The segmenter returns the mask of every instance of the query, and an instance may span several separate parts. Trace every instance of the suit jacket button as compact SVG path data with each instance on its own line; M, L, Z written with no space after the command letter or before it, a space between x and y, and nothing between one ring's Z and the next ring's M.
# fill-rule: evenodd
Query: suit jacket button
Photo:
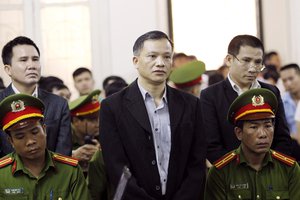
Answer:
M155 187L156 190L160 190L160 186L156 185L156 189Z
M154 161L153 159L151 163L153 164L151 165L153 165L157 164L156 163L155 159Z

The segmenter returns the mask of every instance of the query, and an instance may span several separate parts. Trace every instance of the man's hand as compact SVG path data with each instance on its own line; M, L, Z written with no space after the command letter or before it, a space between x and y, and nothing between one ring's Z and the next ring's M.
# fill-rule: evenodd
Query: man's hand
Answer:
M92 140L94 144L86 144L82 146L77 149L72 151L72 157L76 158L81 161L90 161L90 160L96 151L100 149L100 145L98 141L95 139Z

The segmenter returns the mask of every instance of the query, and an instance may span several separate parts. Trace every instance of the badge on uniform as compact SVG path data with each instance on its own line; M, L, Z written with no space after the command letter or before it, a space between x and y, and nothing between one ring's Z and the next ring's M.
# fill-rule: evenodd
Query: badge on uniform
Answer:
M5 194L13 194L11 195L18 194L23 194L24 193L24 189L22 188L5 188L4 191Z

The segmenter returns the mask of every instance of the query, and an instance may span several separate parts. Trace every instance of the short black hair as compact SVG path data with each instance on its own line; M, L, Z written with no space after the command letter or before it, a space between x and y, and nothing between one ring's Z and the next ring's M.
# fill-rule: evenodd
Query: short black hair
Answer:
M90 69L83 67L79 67L81 68L78 68L74 71L72 75L74 80L75 78L76 77L85 72L88 72L92 77L93 75Z
M286 65L280 68L280 72L285 71L283 70L294 69L297 74L300 74L300 70L299 65L295 63L291 63L291 64Z
M272 56L278 56L278 53L275 51L271 51L267 53L264 55L264 64L266 64L266 61L270 60Z
M105 90L105 89L110 82L111 82L111 83L116 81L123 82L125 84L127 84L125 80L121 77L119 76L112 75L107 77L103 80L102 84L102 88Z
M39 56L40 56L40 52L38 47L37 46L30 38L23 36L19 36L10 41L3 47L2 52L2 60L4 65L11 65L11 61L13 54L13 48L18 45L29 45L34 46L37 51Z
M254 36L250 35L237 35L231 40L228 46L228 54L234 55L234 56L238 55L241 47L244 46L250 46L256 48L260 48L264 54L264 47L261 41L261 40Z
M63 84L64 84L63 80L62 80L59 78L55 76L49 76L45 77L41 77L38 83L39 87L40 88L49 92L52 92L52 88L50 86L53 84L58 84L56 83Z
M105 96L107 97L117 92L118 92L124 88L128 86L129 85L125 82L121 81L115 81L109 84L104 88L105 92Z
M163 32L155 30L156 31L151 31L144 34L137 38L137 39L134 44L133 49L133 53L135 56L139 55L140 51L143 47L145 41L148 40L154 40L167 39L170 43L173 49L174 46L172 40Z

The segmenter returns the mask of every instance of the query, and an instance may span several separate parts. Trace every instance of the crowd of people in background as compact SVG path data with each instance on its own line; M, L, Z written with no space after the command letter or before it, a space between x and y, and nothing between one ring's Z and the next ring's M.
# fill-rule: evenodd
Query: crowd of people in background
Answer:
M30 38L20 36L8 42L2 49L2 58L5 71L12 81L6 87L0 77L0 143L0 174L4 174L9 182L4 193L0 193L0 198L12 195L27 195L32 199L42 199L48 195L51 199L80 199L109 200L119 191L120 180L124 167L128 167L131 174L130 180L122 180L127 185L123 195L123 200L154 199L172 200L191 199L262 198L266 198L265 189L274 194L274 198L283 197L287 194L293 199L300 198L296 188L300 185L293 180L300 177L299 167L296 161L300 162L300 80L300 68L295 62L282 66L279 54L274 51L265 53L263 45L259 39L250 35L238 35L231 40L222 65L215 70L206 70L205 60L199 60L196 56L183 53L174 53L173 43L165 33L158 31L151 31L140 36L133 45L133 64L139 73L137 79L125 81L121 76L111 75L103 80L102 88L96 88L93 71L85 67L78 67L72 74L74 85L79 95L71 101L71 92L63 80L55 76L41 76L40 50ZM254 190L255 186L248 184L246 176L252 180L251 168L257 171L271 171L269 175L264 174L264 183L269 185L259 185L260 190ZM37 189L31 184L39 183L40 179L45 180L39 185L41 193L36 194ZM53 175L51 169L56 167L63 171ZM275 165L276 169L270 169L266 159ZM277 188L285 192L276 194ZM257 138L248 134L254 131ZM23 181L27 178L31 179L31 183ZM241 168L231 162L235 160Z

